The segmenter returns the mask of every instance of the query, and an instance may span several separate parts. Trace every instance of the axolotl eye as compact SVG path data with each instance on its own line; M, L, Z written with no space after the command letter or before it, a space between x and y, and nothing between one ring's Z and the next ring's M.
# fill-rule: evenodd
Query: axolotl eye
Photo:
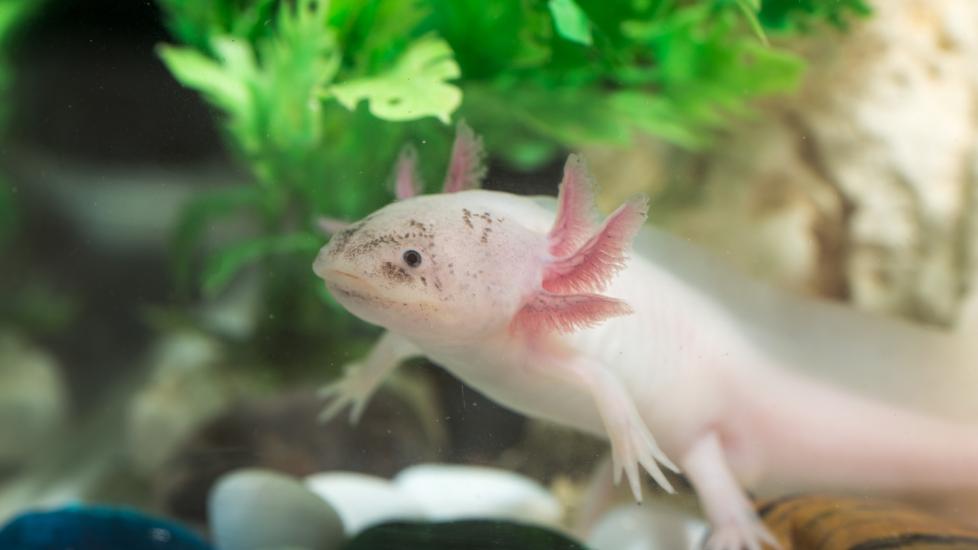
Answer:
M402 257L403 261L410 267L415 268L422 264L422 255L417 250L410 249L403 252Z

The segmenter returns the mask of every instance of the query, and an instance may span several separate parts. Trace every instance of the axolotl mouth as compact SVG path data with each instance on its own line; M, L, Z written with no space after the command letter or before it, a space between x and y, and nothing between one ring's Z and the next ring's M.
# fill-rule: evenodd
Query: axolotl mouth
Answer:
M330 244L322 248L313 263L313 272L323 280L328 290L333 293L364 299L369 297L369 285L367 281L356 275L336 268L332 260Z
M343 271L332 269L327 269L321 275L327 288L332 292L344 297L362 301L377 301L376 297L371 295L369 291L369 284L363 279L357 276Z
M340 270L329 268L321 270L326 287L333 297L351 313L363 320L390 329L396 326L403 330L423 329L440 317L440 309L437 305L421 300L399 300L385 295L382 289L376 288L368 279Z

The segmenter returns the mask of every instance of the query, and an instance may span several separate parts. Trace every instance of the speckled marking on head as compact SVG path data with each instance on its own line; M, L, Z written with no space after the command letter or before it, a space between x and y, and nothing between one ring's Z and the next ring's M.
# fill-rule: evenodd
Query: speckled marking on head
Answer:
M462 220L469 229L475 229L473 218L481 219L485 224L480 233L480 243L487 244L489 236L492 231L491 226L494 220L490 212L484 211L478 214L475 214L467 208L462 208ZM496 218L496 221L503 222L502 218Z
M366 220L362 220L332 236L329 252L330 256L336 256L343 252L351 238L365 225Z
M382 269L384 276L393 281L399 283L407 283L413 281L413 276L411 275L403 268L390 262L384 262L382 265Z
M420 222L415 219L410 219L407 224L411 230L404 235L410 235L411 238L419 237L421 238L434 239L435 235L433 230L433 226Z
M401 240L417 238L424 238L429 240L429 246L433 247L436 236L432 225L421 222L415 219L410 219L407 224L411 230L400 232L392 232L371 238L372 233L363 233L370 239L353 247L348 248L349 243L353 237L359 233L370 220L376 217L377 213L373 213L360 221L333 236L329 254L334 257L342 254L349 259L353 259L363 254L368 253L380 246L386 244L400 245Z
M400 243L397 234L391 233L372 238L366 242L357 245L345 251L344 256L349 259L353 259L359 256L370 252L384 244L392 244L396 245Z

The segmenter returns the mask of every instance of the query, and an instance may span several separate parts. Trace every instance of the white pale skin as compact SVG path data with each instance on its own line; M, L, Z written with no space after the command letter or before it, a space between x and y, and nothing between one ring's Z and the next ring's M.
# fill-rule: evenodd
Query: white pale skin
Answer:
M405 358L423 354L501 404L533 417L543 418L610 439L617 468L623 470L637 499L641 468L669 489L659 465L680 470L692 482L712 527L709 548L760 548L762 543L775 544L757 518L743 488L762 494L829 490L934 500L978 493L978 402L975 370L963 360L971 347L961 339L904 323L861 315L841 307L804 299L761 286L710 260L693 246L646 227L627 262L602 294L627 302L633 312L577 331L525 334L512 329L513 316L540 290L541 275L549 259L547 235L554 223L553 200L470 189L456 193L414 197L391 204L336 235L320 253L313 268L336 299L353 314L388 331L370 355L324 393L332 398L327 417L350 404L355 419L379 383ZM422 257L416 266L404 261L409 249Z

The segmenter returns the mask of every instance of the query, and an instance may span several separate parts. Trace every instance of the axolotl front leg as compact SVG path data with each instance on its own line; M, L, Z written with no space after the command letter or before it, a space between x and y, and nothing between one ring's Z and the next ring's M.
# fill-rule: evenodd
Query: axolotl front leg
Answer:
M321 421L329 420L347 406L351 406L350 419L354 424L358 421L371 396L396 367L409 358L422 355L421 351L408 340L388 330L381 337L362 362L356 362L346 365L344 374L339 380L322 388L319 392L320 396L329 400L328 404L320 416Z
M633 399L623 384L609 367L589 358L565 354L547 354L533 353L528 360L526 368L532 376L550 380L585 394L590 398L595 406L611 447L614 483L619 484L623 471L636 501L642 501L640 467L649 473L661 487L670 493L675 491L659 466L661 464L674 472L679 472L678 468L663 452L640 414Z

